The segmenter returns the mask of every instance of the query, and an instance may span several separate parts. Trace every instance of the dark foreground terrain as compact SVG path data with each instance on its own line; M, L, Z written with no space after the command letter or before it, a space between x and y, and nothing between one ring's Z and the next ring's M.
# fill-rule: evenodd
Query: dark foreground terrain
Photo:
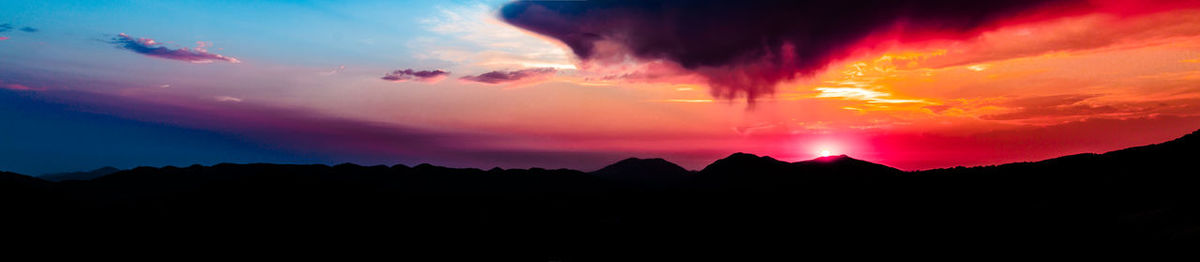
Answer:
M111 244L118 239L135 238L140 245L186 247L234 246L256 250L283 244L293 254L344 245L403 254L416 245L454 247L443 256L500 256L475 247L500 247L534 261L615 260L649 259L630 250L656 251L673 261L688 256L703 258L712 252L746 249L802 255L801 250L818 246L863 247L910 245L917 246L1156 242L1196 241L1200 233L1200 131L1172 141L1100 154L1081 154L1030 163L906 172L840 155L795 163L739 153L717 161L699 171L689 171L662 159L628 159L591 173L572 170L519 169L457 169L429 165L403 166L232 164L97 171L106 175L88 180L49 181L12 173L0 173L0 201L12 236L18 233L45 246ZM65 177L87 180L86 172Z

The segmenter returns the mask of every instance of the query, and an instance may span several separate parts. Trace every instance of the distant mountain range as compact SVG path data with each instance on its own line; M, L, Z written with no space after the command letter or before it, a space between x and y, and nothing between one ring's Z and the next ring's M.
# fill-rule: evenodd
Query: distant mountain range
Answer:
M419 234L483 237L481 231L519 236L528 247L560 257L628 260L601 255L584 243L651 245L658 242L711 243L736 239L764 240L787 236L785 241L818 241L832 243L982 243L987 242L1054 243L1062 241L1195 241L1200 234L1200 135L1200 130L1172 141L1099 154L1079 154L1035 162L908 172L842 155L791 163L740 152L716 161L701 170L692 172L663 159L626 159L592 172L563 169L497 169L451 168L429 165L403 166L235 164L119 170L107 168L89 172L48 175L38 178L0 171L0 203L13 215L6 218L28 225L45 225L68 232L96 224L131 232L183 231L193 234L236 234L245 230L288 232L302 227L307 233L302 238L341 236L350 232L406 235Z
M121 170L114 167L105 167L94 170L85 172L54 173L50 174L44 174L36 177L44 180L58 182L58 181L73 180L89 180L121 171Z

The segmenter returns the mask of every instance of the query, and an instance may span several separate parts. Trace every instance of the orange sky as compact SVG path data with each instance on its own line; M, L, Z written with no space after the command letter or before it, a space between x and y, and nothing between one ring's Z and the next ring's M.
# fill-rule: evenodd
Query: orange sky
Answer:
M673 151L720 152L739 150L767 154L790 160L803 160L825 148L909 169L941 167L956 164L985 164L1038 159L1071 153L1096 152L1161 141L1200 127L1194 118L1200 110L1200 10L1179 10L1125 17L1103 14L1084 15L998 28L971 39L899 43L862 51L815 74L778 86L779 91L748 109L744 102L714 99L701 81L679 77L638 81L607 81L585 75L604 75L604 68L573 74L561 74L556 80L535 85L497 90L496 100L514 96L522 105L480 103L481 115L464 122L438 123L507 132L540 135L527 141L496 141L497 147L526 146L532 148L556 147L571 150L620 150L653 154ZM896 144L876 141L908 136L947 137L943 139L976 144L939 150L916 142ZM1027 146L1024 152L996 152L1012 150L995 144L1006 142L993 136L1005 132L1019 132L1030 137L1029 143L1047 143L1043 146ZM1091 141L1087 136L1110 137L1101 133L1121 132L1116 126L1140 124L1153 121L1160 130L1130 129L1107 141ZM1092 123L1097 129L1057 135L1054 131Z
M450 36L485 43L482 51L432 47L426 58L460 61L451 72L473 72L549 66L560 69L554 77L510 84L488 85L450 79L435 83L396 83L367 78L333 84L343 88L290 90L289 96L260 98L278 106L308 108L329 115L448 132L505 136L509 138L472 142L463 149L609 153L622 156L663 157L694 169L733 152L750 152L795 161L810 159L824 149L906 169L918 169L1037 160L1073 153L1098 152L1163 141L1200 128L1200 27L1200 10L1186 9L1133 15L1089 14L999 27L967 39L882 43L833 63L813 75L780 84L775 94L759 99L752 108L743 100L715 99L702 79L664 61L579 61L562 43L500 23L486 9L468 8L450 23L434 28ZM322 77L312 77L308 85L321 85ZM599 168L608 159L591 165Z
M819 70L776 85L774 93L757 98L751 107L744 98L723 99L706 82L721 70L685 69L670 61L611 56L584 60L563 43L501 21L497 10L506 3L422 5L418 11L384 5L315 6L312 10L343 10L345 15L299 12L288 4L232 4L196 17L190 12L172 13L187 27L156 23L157 17L106 17L112 12L79 10L80 19L101 23L56 23L46 19L28 19L40 32L6 32L0 47L0 90L21 99L45 99L86 112L228 134L264 147L340 161L383 164L427 162L449 166L558 167L594 169L627 157L662 157L694 170L734 152L756 153L790 161L808 160L827 150L908 170L1038 160L1069 154L1106 151L1169 140L1200 128L1200 12L1195 1L1088 1L1100 7L1087 12L1042 10L950 37L897 37L903 30L870 36ZM553 67L555 72L503 83L479 83L462 77ZM406 69L446 71L449 77L415 81L384 81L382 75ZM94 35L118 36L119 32L157 44L137 50L96 41ZM268 11L286 25L240 23L239 17ZM622 45L600 41L595 48L598 53L622 54ZM146 12L176 10L160 6L129 4ZM314 37L309 27L340 33ZM173 51L169 55L146 53L155 47ZM210 61L217 53L239 62ZM514 152L528 155L509 161L503 159ZM192 159L171 160L165 163L192 164ZM197 42L204 52L183 49ZM56 12L52 5L41 10L48 17ZM321 125L327 120L353 127ZM34 151L5 153L22 157ZM25 13L34 14L37 8L24 6ZM97 95L66 95L67 91ZM550 156L580 156L565 160Z

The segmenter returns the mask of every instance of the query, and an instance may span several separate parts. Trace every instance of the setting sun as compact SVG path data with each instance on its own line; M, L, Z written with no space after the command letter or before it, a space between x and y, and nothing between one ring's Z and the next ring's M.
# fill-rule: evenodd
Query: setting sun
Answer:
M827 150L822 150L818 153L819 157L826 157L831 156L833 155L831 151L826 149Z

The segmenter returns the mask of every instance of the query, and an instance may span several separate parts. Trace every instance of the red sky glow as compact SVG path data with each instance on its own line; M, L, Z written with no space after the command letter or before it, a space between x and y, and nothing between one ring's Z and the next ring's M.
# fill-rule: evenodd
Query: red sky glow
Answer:
M231 135L256 146L315 157L319 160L385 164L426 162L443 165L488 168L492 166L594 169L627 157L661 157L693 170L738 151L795 161L813 159L826 150L907 170L1031 161L1078 153L1099 152L1165 141L1200 128L1200 1L1088 1L1024 1L1022 5L996 4L1003 10L980 9L978 19L942 10L917 10L901 5L907 17L862 10L862 26L839 31L835 25L790 26L735 21L740 27L687 30L662 25L675 20L639 15L641 6L602 5L577 14L570 3L506 2L472 5L437 5L409 20L375 13L367 6L346 5L356 19L314 15L312 27L369 23L401 26L345 31L328 39L263 25L186 23L195 32L147 23L100 23L103 31L28 18L38 31L0 33L0 95L67 106L68 110ZM744 54L722 54L722 44L733 50L754 33L773 34L786 29L787 34L764 36L761 50L749 45ZM838 40L797 42L797 32L811 31ZM595 13L614 17L599 27L587 16ZM571 30L594 30L590 39ZM681 35L673 39L654 29ZM713 34L693 38L695 31ZM686 42L699 38L713 43Z

